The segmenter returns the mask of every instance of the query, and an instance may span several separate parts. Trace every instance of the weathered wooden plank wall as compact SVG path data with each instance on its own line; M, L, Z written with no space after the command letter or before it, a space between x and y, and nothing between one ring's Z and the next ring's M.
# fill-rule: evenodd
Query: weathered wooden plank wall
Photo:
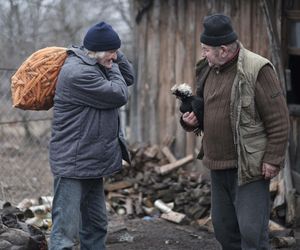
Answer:
M180 114L178 110L179 103L170 93L171 87L176 83L186 82L194 86L194 70L196 62L201 56L201 50L199 37L202 30L202 21L205 15L219 12L224 13L232 17L233 25L239 36L239 40L248 48L270 59L270 50L265 21L260 6L260 0L249 1L245 0L226 0L222 1L214 0L164 0L142 1L134 0L136 14L139 14L139 19L136 25L136 56L137 82L131 102L131 129L130 138L131 142L148 142L152 144L161 144L172 141L172 148L178 158L188 153L192 153L198 140L192 134L188 134L183 131L179 123Z

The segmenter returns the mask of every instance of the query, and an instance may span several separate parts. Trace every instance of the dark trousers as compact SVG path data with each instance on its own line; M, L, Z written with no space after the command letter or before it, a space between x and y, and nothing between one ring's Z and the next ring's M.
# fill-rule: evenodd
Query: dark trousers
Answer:
M237 169L229 169L227 170L215 170L211 171L212 191L212 221L216 238L222 246L222 250L264 250L269 249L268 227L270 208L269 181L263 180L255 181L238 187L237 174Z

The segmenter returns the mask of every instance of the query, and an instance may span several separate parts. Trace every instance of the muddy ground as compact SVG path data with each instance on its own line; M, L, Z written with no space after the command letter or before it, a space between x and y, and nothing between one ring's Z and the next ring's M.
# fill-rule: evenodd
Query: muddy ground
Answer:
M147 218L147 220L143 219L133 219L131 220L115 217L110 219L109 235L107 241L107 250L220 250L221 248L215 238L213 233L204 230L200 230L192 226L178 225L159 218L151 219ZM288 248L279 248L282 250L300 250L300 245ZM274 247L273 247L270 249L279 249Z

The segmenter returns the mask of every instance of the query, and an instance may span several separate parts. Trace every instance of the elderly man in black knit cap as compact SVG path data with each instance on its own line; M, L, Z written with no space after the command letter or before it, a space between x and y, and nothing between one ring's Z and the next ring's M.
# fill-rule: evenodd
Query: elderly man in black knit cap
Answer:
M120 170L122 165L122 158L129 162L129 156L120 126L118 109L128 101L128 86L133 83L133 73L131 65L125 56L119 50L121 43L119 36L109 24L102 22L90 28L86 34L81 48L73 47L68 50L68 56L59 74L54 101L52 129L49 158L52 172L54 176L54 196L52 214L53 223L50 242L50 250L73 249L79 235L81 249L89 250L94 249L101 250L105 249L105 241L107 233L107 220L103 182L103 177L108 176Z
M288 139L289 117L285 98L273 66L270 61L244 48L242 44L237 40L237 35L232 27L230 18L222 14L215 14L204 18L204 30L200 38L204 60L198 62L196 72L197 86L197 94L204 98L204 124L203 147L198 158L203 159L203 164L211 170L212 192L212 220L216 237L224 250L232 250L269 249L268 235L269 209L269 183L271 178L275 177L283 166ZM199 127L198 122L193 112L186 112L181 119L181 123L186 131L195 131Z

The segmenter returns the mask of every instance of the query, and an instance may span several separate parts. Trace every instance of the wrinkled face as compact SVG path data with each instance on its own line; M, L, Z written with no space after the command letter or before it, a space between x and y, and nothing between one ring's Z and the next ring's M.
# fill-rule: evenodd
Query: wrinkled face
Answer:
M112 50L110 51L98 52L97 59L98 63L102 65L107 68L111 68L112 66L113 60L116 60L117 58L117 50Z
M209 64L209 66L219 66L223 64L223 59L221 55L222 51L221 47L214 47L203 44L201 44L202 48L202 56L206 58Z

